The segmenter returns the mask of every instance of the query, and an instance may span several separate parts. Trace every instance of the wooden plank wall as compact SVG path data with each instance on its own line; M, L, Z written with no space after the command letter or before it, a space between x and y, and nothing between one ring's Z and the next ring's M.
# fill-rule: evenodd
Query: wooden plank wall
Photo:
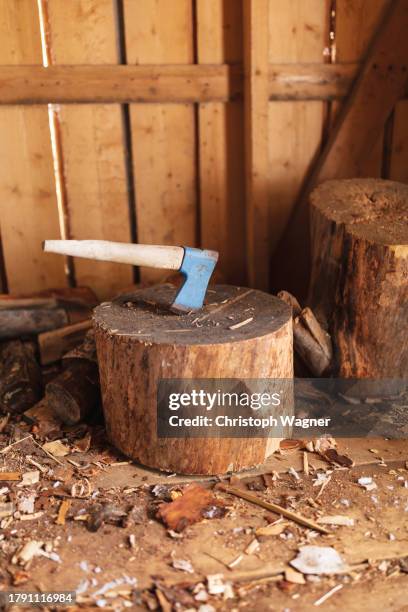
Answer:
M139 105L131 104L131 124L133 149L138 240L142 243L165 244L184 244L195 246L198 238L197 233L196 141L194 107L186 104L149 104ZM145 0L141 2L124 0L124 11L127 60L129 64L193 64L194 53L192 4L190 0L179 0L172 2L165 0ZM151 281L164 277L162 271L147 268L142 271L142 280Z
M270 255L271 257L289 219L292 208L299 194L304 180L321 147L327 108L327 102L309 100L307 101L271 101L269 111L269 161L270 183ZM330 0L272 0L269 16L269 62L274 63L324 63L328 53L330 12Z
M170 66L175 73L186 66L226 68L221 98L212 99L203 76L194 102L178 101L176 92L154 102L114 103L111 84L109 103L65 103L48 108L46 104L18 106L0 105L0 291L25 292L73 283L91 286L102 300L133 282L133 270L127 266L76 259L68 270L62 257L41 254L41 240L66 234L73 239L94 238L152 243L200 245L220 251L219 277L228 282L268 288L271 269L282 264L273 257L304 183L338 115L343 100L315 97L319 87L301 83L294 98L295 85L287 89L270 79L274 71L303 75L329 62L339 65L337 83L361 62L391 0L167 0L0 0L0 65L8 66L42 65L44 48L51 66L98 66L98 70L124 62L153 71L159 66ZM408 100L399 101L369 159L365 160L361 174L408 181ZM166 273L142 268L141 280L154 282ZM52 142L49 124L50 115L58 127L58 147ZM57 191L58 180L62 184L63 198ZM150 96L158 94L153 80ZM185 83L194 90L187 74Z
M202 245L220 252L219 266L220 276L232 283L243 284L246 280L245 223L244 139L243 104L242 99L225 103L217 102L203 103L199 105L199 124L198 128L199 150L200 239ZM242 4L233 0L198 0L196 16L197 40L197 59L200 64L242 63Z
M108 105L98 104L86 105L60 105L58 112L59 118L70 237L74 239L86 239L90 238L130 242L130 227L125 167L125 156L121 110L120 105ZM114 6L111 0L50 0L48 4L48 31L52 64L118 64L118 52ZM130 266L103 262L96 263L79 257L75 262L75 280L78 285L91 286L102 300L132 282L132 270Z
M44 237L56 238L60 237L59 218L56 196L47 107L43 105L27 107L0 107L0 225L7 283L9 291L17 293L44 289L50 286L64 286L67 282L62 258L52 255L45 257L41 251L41 244ZM31 0L10 1L0 0L0 62L6 64L42 64L42 53L37 4Z

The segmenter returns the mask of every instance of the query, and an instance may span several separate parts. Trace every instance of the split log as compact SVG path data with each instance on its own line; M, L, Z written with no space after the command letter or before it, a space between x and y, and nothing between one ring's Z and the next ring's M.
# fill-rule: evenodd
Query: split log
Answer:
M63 358L63 371L55 378L46 385L46 401L65 424L72 425L82 421L95 412L100 404L100 397L98 367L93 331L89 330L82 345L68 352Z
M60 328L90 318L91 310L97 302L93 292L87 288L66 288L61 289L48 290L33 296L26 296L0 295L0 338L14 338L33 335Z
M306 366L309 372L316 376L320 376L327 375L331 369L333 356L331 339L329 335L322 327L309 307L302 309L297 299L290 293L286 291L280 291L277 296L290 306L292 310L293 323L294 345L295 352L300 358L304 366ZM297 376L303 377L307 377L308 373L303 371L303 369L295 357L295 372Z
M260 464L278 447L279 438L241 438L213 437L159 438L157 432L157 398L158 384L161 379L213 379L228 378L237 379L237 384L246 379L293 379L292 323L290 309L282 301L271 295L258 291L220 285L213 286L208 294L211 303L197 313L174 315L162 306L173 301L175 290L168 284L143 290L97 307L94 314L95 334L100 372L103 406L107 430L112 443L128 456L150 467L187 474L216 474L243 469ZM282 407L277 406L276 415L282 411Z
M60 360L64 354L71 350L82 342L87 332L92 326L91 319L63 327L62 328L39 334L38 339L38 343L40 355L40 360L42 365L46 365Z
M41 371L35 357L35 350L31 343L25 343L19 340L4 342L0 344L0 409L4 412L8 412L16 414L20 414L38 402L42 394L42 386Z
M343 377L368 378L406 378L408 374L408 185L389 181L370 179L351 179L325 182L312 192L311 199L312 244L313 258L309 302L331 334L336 354L335 373Z

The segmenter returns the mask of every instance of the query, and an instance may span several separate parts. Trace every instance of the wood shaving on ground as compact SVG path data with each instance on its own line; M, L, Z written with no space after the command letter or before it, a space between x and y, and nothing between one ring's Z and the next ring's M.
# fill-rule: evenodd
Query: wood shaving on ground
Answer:
M63 457L71 453L70 448L65 445L59 440L54 441L45 443L42 448L45 452L50 454L54 457Z
M304 574L312 574L317 575L324 574L329 575L347 572L349 568L335 549L331 547L309 545L300 548L297 557L289 562L295 569Z

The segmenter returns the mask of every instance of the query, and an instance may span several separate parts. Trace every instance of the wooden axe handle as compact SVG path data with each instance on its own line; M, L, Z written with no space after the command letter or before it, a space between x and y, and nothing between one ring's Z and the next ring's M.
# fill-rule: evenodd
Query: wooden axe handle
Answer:
M184 251L183 247L154 245L130 244L98 240L46 240L43 245L44 251L77 257L82 257L97 260L107 261L119 263L127 263L133 265L174 270L178 270L181 266L184 255Z

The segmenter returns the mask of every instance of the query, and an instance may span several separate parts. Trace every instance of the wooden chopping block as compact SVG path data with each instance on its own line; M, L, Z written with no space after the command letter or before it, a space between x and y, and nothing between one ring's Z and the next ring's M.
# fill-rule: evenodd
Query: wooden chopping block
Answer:
M333 373L345 378L408 378L408 186L400 183L377 179L329 180L315 189L311 195L312 253L312 270L309 301L315 312L331 333L336 359Z
M207 305L198 312L180 315L171 314L163 305L171 303L175 290L171 285L158 285L98 306L94 312L94 325L99 367L103 407L108 434L113 444L128 456L147 466L167 471L188 474L220 474L232 470L239 470L260 464L278 447L279 438L157 438L157 389L160 379L180 379L231 378L236 379L293 378L292 320L290 308L276 297L259 291L226 285L213 286L207 293Z

